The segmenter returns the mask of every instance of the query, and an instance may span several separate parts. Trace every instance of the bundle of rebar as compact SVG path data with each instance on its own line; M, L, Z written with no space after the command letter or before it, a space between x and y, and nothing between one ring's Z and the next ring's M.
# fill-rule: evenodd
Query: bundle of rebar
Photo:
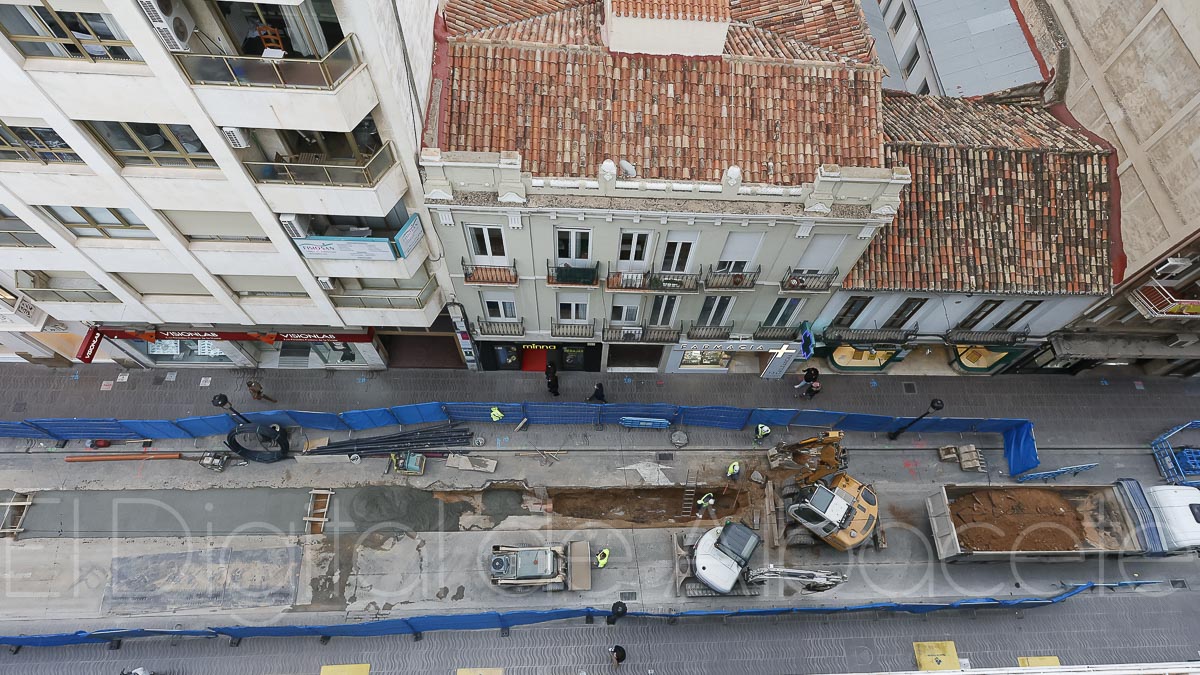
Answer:
M474 436L470 429L460 427L461 422L449 422L417 430L379 436L345 439L307 450L305 455L347 455L372 456L387 455L398 452L421 451L433 448L454 448L471 446Z

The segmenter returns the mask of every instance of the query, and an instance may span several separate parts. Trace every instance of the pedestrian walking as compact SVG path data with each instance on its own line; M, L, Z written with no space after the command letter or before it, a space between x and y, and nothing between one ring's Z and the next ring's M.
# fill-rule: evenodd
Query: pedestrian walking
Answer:
M556 372L551 372L548 367L547 384L549 392L556 397L560 395L559 388L559 378Z
M613 666L615 668L619 667L621 663L625 661L627 656L626 651L621 645L615 645L608 650L610 654Z
M805 398L811 401L813 398L821 392L821 383L818 381L814 381L802 394Z
M246 385L251 395L254 400L264 400L264 399L273 403L277 403L277 400L265 394L262 386L258 381L251 380L247 381Z
M794 386L797 395L804 393L812 384L818 381L820 374L819 370L813 366L804 370L801 382Z
M606 399L604 389L602 383L597 382L595 386L593 393L587 398L585 402L597 402L605 404L608 403Z

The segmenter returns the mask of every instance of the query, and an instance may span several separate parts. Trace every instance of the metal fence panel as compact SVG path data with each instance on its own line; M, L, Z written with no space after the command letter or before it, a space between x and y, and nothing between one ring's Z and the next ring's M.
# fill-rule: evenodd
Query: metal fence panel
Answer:
M228 415L212 415L177 419L175 423L196 438L209 436L224 435L234 428L236 422Z
M705 406L701 407L683 406L680 410L680 423L686 425L711 427L736 430L744 428L748 422L751 411L747 409L722 406Z
M898 422L896 418L888 416L854 413L849 413L844 415L842 419L837 422L835 428L840 430L855 431L869 431L874 432L889 431L899 427L903 422Z
M15 438L54 438L50 434L25 422L14 422L0 421L0 437Z
M830 411L805 409L807 410L799 410L791 423L794 426L824 427L827 428L837 428L837 424L846 416L846 413Z
M44 430L55 438L64 439L110 439L135 440L142 437L122 425L118 420L111 418L44 418L28 420L29 423Z
M526 403L524 407L526 416L531 424L596 424L599 420L601 405L584 403L565 402L563 403Z
M289 416L294 420L296 424L304 428L323 430L344 430L349 429L348 425L335 413L300 411L288 411Z
M373 428L396 425L398 421L390 408L374 408L370 409L356 410L343 412L339 416L351 430L363 430Z
M519 423L523 417L523 404L517 403L470 403L442 403L442 409L451 421L497 422L515 424ZM498 408L504 417L499 420L493 420L491 416L492 408Z
M673 423L678 421L679 406L667 404L606 404L599 407L600 422L618 424L621 417L634 417L667 419Z
M177 425L174 421L168 420L119 420L120 424L136 434L138 438L155 439L171 439L192 438L191 434Z
M390 410L401 424L416 424L434 422L443 422L449 419L443 408L443 404L437 402L421 403L402 406L393 406Z
M796 418L799 411L792 409L765 409L759 408L750 412L749 425L756 426L759 424L773 425L782 427L791 424L792 420Z

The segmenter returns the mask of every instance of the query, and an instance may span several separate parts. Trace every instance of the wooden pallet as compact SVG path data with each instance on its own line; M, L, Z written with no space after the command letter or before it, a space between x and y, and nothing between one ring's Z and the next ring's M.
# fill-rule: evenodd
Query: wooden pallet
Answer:
M328 516L334 491L326 489L314 489L309 492L310 497L308 505L307 514L304 519L307 534L314 535L319 535L324 533L325 526L329 519Z

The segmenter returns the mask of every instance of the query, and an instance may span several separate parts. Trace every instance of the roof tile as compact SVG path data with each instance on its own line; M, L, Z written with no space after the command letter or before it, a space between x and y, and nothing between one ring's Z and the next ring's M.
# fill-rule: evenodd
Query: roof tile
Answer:
M730 0L611 0L612 13L617 16L640 18L723 22L729 22L731 18L730 9Z

